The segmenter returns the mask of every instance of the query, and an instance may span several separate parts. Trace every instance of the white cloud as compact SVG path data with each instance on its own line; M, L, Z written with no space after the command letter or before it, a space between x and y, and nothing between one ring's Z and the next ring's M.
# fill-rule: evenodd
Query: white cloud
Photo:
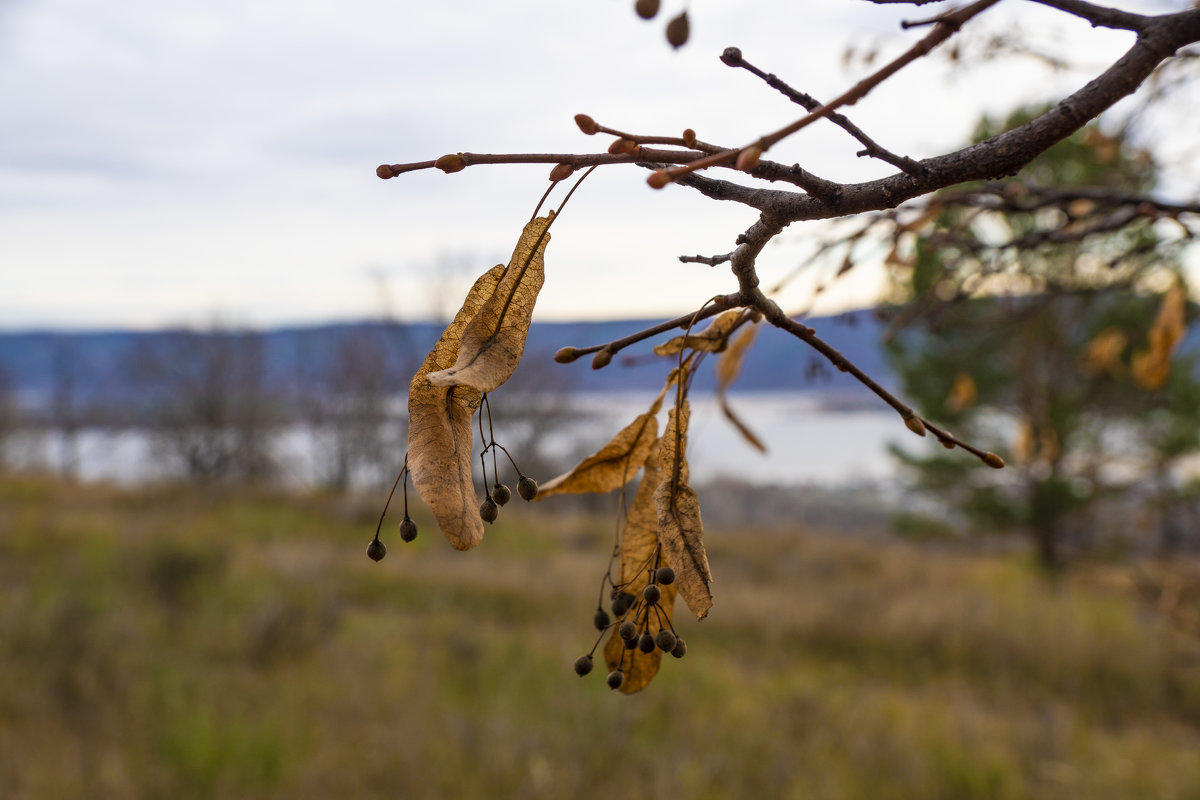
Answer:
M521 226L546 184L546 166L475 168L459 174L417 173L383 183L372 174L377 163L429 159L448 151L570 151L605 146L580 135L570 118L582 110L609 124L645 132L677 132L689 125L714 142L740 144L795 117L796 109L750 76L721 66L714 57L728 44L817 97L830 98L864 72L835 69L846 43L898 36L896 21L913 10L852 3L735 2L693 7L693 41L677 53L663 43L660 24L637 21L627 4L603 0L431 3L349 0L339 3L225 0L96 4L80 0L42 0L11 5L1 17L0 82L4 98L0 140L0 324L151 325L223 315L264 323L368 314L377 310L367 270L387 273L403 317L431 316L440 278L429 273L469 252L486 261L505 259ZM702 200L679 187L652 193L633 168L594 174L556 228L540 317L619 316L680 312L734 286L723 270L677 263L677 254L725 252L754 216L744 208ZM1017 66L981 94L979 79L946 85L938 63L918 64L848 113L893 148L924 156L960 140L982 109L1014 104L1032 72ZM885 171L853 155L856 146L837 130L816 126L772 153L837 179L864 179ZM1116 53L1113 35L1087 30L1078 34L1098 63ZM798 251L783 247L764 256L764 276L790 270ZM1047 98L1079 82L1069 77L1041 83ZM918 35L910 33L885 46L893 51Z

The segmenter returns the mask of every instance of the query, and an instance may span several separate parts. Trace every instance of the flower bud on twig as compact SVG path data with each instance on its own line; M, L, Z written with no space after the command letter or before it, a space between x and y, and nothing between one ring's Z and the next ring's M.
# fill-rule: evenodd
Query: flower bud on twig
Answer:
M647 179L647 183L654 189L660 189L664 187L670 182L670 178L666 170L659 169L652 173Z
M554 354L553 358L555 362L565 364L572 363L581 356L577 348L567 346L560 349Z
M762 145L756 144L742 150L738 156L736 162L736 169L745 172L751 172L758 164L763 152Z
M465 168L466 164L461 154L448 154L440 157L435 161L434 166L439 169L448 174L458 172Z
M581 132L587 135L594 135L598 130L597 123L589 116L585 114L576 114L574 119Z
M564 180L570 176L575 170L574 166L564 163L559 163L550 171L549 180L553 182Z
M638 147L637 142L626 138L618 138L609 145L608 152L614 155L630 155L637 151Z
M904 418L904 421L909 430L918 435L924 437L926 434L926 429L924 423L919 417L914 415Z

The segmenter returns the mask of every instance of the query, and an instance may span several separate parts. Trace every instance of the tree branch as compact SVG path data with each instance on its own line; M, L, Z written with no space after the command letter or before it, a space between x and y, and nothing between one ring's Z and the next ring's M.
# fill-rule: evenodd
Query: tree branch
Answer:
M751 301L751 305L761 311L768 322L794 335L816 350L838 369L851 375L899 413L906 426L915 433L924 437L926 431L932 432L942 445L959 447L974 455L990 467L1003 468L1004 462L996 454L983 450L961 440L926 420L884 388L836 349L820 338L814 330L791 318L774 302L759 292Z
M908 157L896 155L881 146L863 132L860 128L839 112L832 112L826 116L832 122L842 128L865 147L858 155L867 155L878 158L911 174L921 174L922 168L918 162ZM810 95L796 90L774 74L768 74L745 60L739 48L726 48L721 57L721 61L731 67L744 69L758 77L768 85L811 112L820 108L822 104Z
M709 301L702 309L652 326L625 337L607 343L580 348L572 347L564 347L555 353L554 360L560 363L570 363L585 355L598 354L593 361L593 369L599 369L607 365L616 353L627 347L676 328L686 328L701 320L709 318L729 309L745 305L741 292L716 297Z
M980 143L955 152L921 161L926 170L924 178L902 173L868 182L842 186L836 201L779 192L781 204L772 211L793 221L820 219L894 207L904 201L957 183L1003 177L1014 174L1055 143L1062 140L1136 89L1157 67L1180 47L1200 39L1200 13L1199 9L1152 19L1144 32L1127 52L1102 74L1034 120Z
M971 4L947 15L939 21L931 31L907 51L833 100L780 130L762 137L753 144L739 150L715 154L690 162L684 166L666 169L659 172L668 180L673 180L699 169L735 159L750 147L757 147L763 151L844 105L852 105L864 97L874 88L909 64L927 54L935 47L958 31L967 20L994 4L999 0L977 0ZM661 188L660 182L651 177L651 186Z
M1090 3L1083 0L1032 0L1032 1L1073 15L1089 21L1093 27L1103 27L1141 32L1152 18Z

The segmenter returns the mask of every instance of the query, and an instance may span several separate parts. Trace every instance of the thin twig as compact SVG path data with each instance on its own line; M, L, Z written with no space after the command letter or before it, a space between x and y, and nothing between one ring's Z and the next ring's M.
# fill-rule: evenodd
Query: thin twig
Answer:
M866 155L880 159L910 174L923 175L924 169L915 159L895 154L880 145L868 136L856 125L838 111L827 114L829 120L843 129L866 148L857 155ZM794 102L811 112L823 106L820 102L806 93L796 90L773 73L767 73L745 60L741 51L736 48L728 48L722 56L722 61L728 65L743 69L753 74Z
M735 159L749 147L759 147L763 151L844 105L852 105L864 97L874 88L912 62L926 55L936 46L952 36L966 21L995 4L999 0L976 0L976 2L944 17L928 34L902 55L831 101L783 128L759 138L756 142L739 149L711 155L689 162L682 166L668 168L659 171L666 179L673 180L701 169ZM652 175L651 186L660 186L659 181Z
M593 153L589 154L555 154L551 153L493 154L458 153L461 165L453 172L469 166L488 164L567 164L577 168L591 166L634 163L640 161L671 164L684 163L703 156L703 152L696 150L671 150L640 148L637 152L630 154ZM377 167L377 175L383 179L389 179L404 173L435 168L437 160L400 164L385 164Z
M956 438L946 431L928 422L878 383L836 349L820 338L814 330L787 316L778 305L760 293L753 303L763 314L767 321L799 338L821 354L838 369L851 375L899 413L906 425L915 432L927 430L933 433L940 442L957 446L974 455L989 466L1002 466L1003 462L993 453L987 452Z
M1104 27L1142 32L1151 18L1109 7L1099 6L1083 0L1033 0L1033 1L1065 12L1089 21L1093 27Z
M699 263L711 266L716 266L730 261L732 257L732 252L714 256L704 256L700 255L690 256L682 255L678 257L679 261L683 263Z
M627 347L676 328L684 328L697 321L705 319L724 311L744 304L740 292L726 295L720 295L710 300L702 311L692 312L650 327L625 337L607 343L580 348L571 348L575 358L605 350L612 355Z

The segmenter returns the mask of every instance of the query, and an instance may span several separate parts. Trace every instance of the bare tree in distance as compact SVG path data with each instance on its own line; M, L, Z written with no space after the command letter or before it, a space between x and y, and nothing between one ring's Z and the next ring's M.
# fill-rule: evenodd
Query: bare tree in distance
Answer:
M574 469L542 485L542 494L619 491L617 530L594 620L601 633L591 651L575 664L580 675L587 674L603 637L608 686L629 693L643 688L657 671L665 652L681 658L687 651L671 623L676 594L698 619L707 615L713 601L698 498L689 485L686 451L689 415L688 390L697 367L713 353L721 390L732 384L759 325L766 323L789 333L838 370L848 373L895 411L908 429L998 470L1003 459L932 423L858 367L776 300L780 286L764 286L757 266L765 247L792 225L843 218L862 229L830 244L845 251L839 276L868 259L859 244L885 211L894 225L909 224L901 214L920 216L922 199L951 187L982 182L1001 199L1012 185L1037 199L1043 220L1036 237L1068 242L1148 219L1171 221L1179 238L1194 237L1200 201L1174 202L1146 193L1104 187L1050 187L1007 181L1037 157L1148 83L1160 85L1145 100L1160 103L1170 95L1162 76L1195 56L1200 36L1200 7L1146 16L1078 0L1031 0L1073 19L1134 34L1133 46L1084 85L1033 118L972 145L920 159L891 151L883 141L892 131L864 131L843 112L911 64L950 43L1000 0L979 0L903 23L915 40L902 54L875 69L832 99L820 101L755 63L754 55L730 46L719 55L724 66L743 72L804 109L791 122L733 146L709 142L689 127L680 133L638 133L626 122L618 128L580 112L573 120L584 135L604 137L603 152L482 154L459 152L424 161L380 165L376 175L387 180L412 171L435 168L449 174L482 164L551 164L549 194L578 170L587 169L555 210L538 217L539 202L508 263L484 272L409 386L410 432L406 468L398 478L406 489L409 477L454 548L476 547L510 493L496 476L505 457L517 473L523 498L539 494L493 433L490 397L509 379L522 355L533 308L543 282L549 230L582 180L596 168L632 167L647 171L649 187L681 186L714 201L740 204L758 216L745 230L730 232L727 252L679 256L682 262L729 268L732 292L696 299L696 310L609 342L560 348L554 359L566 364L591 355L593 369L604 369L625 349L670 333L653 351L664 360L664 388L650 408ZM841 183L819 175L828 165L775 163L766 157L776 145L814 123L835 125L859 144L858 156L886 164L892 174L862 183ZM479 506L471 469L475 426L481 435L485 498ZM665 37L675 48L687 43L691 21L685 11L668 20ZM922 123L921 107L928 96L900 98L913 112L895 117L895 127ZM938 197L939 211L956 202L968 212L978 192ZM657 15L659 3L639 1L635 9L645 19ZM756 437L727 405L728 417L752 442ZM828 64L786 65L797 75ZM380 559L384 551L377 535L368 554ZM406 516L400 532L407 542L415 532ZM924 6L932 0L873 0ZM668 409L666 427L659 435L658 414ZM643 476L631 498L626 494L639 472ZM957 49L958 61L970 61L973 53Z
M274 476L276 468L271 452L271 437L280 420L276 407L265 386L263 340L261 333L215 327L207 331L187 330L170 331L142 342L132 354L127 368L131 382L138 387L140 403L160 451L166 459L178 461L187 477L199 481L264 481Z
M19 412L12 386L12 381L7 370L0 366L0 472L8 466L9 455L8 451L9 441L20 424Z
M79 466L79 433L81 422L77 386L79 363L76 340L69 336L55 336L51 358L51 384L50 422L57 435L58 453L56 461L60 474L69 478L76 476Z
M406 424L395 403L402 390L405 370L410 368L408 340L399 323L383 322L317 335L314 331L302 334L298 351L299 413L310 430L315 448L319 482L332 489L343 492L353 485L386 483L402 466Z

